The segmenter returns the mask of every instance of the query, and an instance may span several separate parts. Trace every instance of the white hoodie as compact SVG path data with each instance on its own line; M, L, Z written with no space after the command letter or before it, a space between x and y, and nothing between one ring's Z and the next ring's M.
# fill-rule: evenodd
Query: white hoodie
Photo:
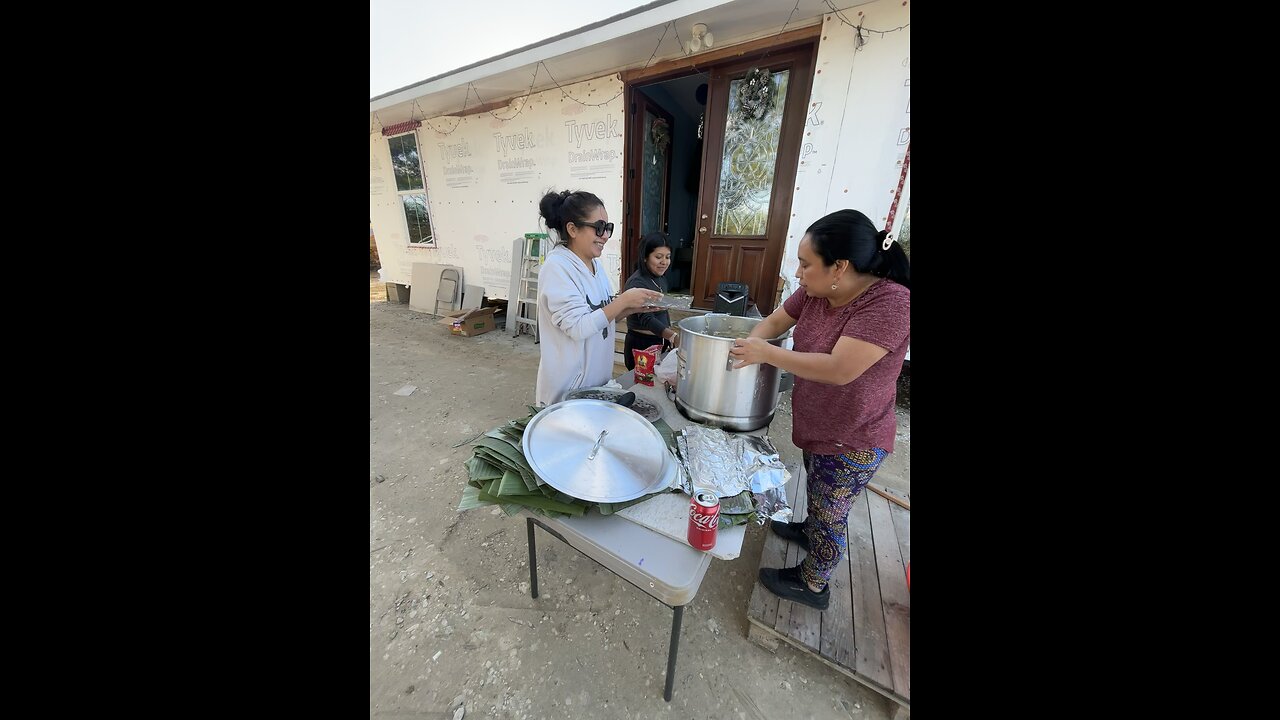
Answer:
M578 257L564 245L557 245L548 254L539 273L538 309L540 358L534 402L549 405L562 401L567 393L577 388L602 386L611 380L615 353L615 325L607 319L602 308L610 299L613 293L603 265L598 258L593 260L594 276Z

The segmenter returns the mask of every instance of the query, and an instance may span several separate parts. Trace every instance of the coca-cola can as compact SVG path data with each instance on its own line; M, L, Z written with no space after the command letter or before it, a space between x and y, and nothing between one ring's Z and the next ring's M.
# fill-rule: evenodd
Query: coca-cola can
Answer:
M714 492L704 491L695 491L691 501L687 534L688 543L695 549L704 551L715 548L720 504L718 497Z

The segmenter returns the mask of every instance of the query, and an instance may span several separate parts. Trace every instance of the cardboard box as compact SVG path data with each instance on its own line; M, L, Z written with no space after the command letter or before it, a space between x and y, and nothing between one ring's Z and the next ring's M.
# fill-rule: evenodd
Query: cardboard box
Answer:
M445 315L437 322L450 328L452 334L470 337L488 332L496 329L494 314L498 308L494 307L485 307L468 310L458 310Z

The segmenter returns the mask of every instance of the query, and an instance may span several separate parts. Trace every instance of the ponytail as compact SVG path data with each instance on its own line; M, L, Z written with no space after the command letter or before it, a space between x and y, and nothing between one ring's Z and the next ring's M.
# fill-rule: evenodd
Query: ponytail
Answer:
M888 235L887 230L877 231L874 224L861 212L851 209L844 209L829 214L810 225L806 231L814 251L828 268L840 259L848 260L856 271L890 279L909 288L910 284L910 262L902 247L895 241L886 242Z
M548 191L539 202L540 215L548 230L555 230L558 239L555 245L568 244L569 239L566 234L565 227L569 222L583 221L595 208L603 206L603 202L594 194L584 191L565 191Z
M901 245L895 240L889 240L886 248L887 230L881 230L876 234L876 239L879 244L867 268L867 272L878 277L885 277L910 289L910 262Z

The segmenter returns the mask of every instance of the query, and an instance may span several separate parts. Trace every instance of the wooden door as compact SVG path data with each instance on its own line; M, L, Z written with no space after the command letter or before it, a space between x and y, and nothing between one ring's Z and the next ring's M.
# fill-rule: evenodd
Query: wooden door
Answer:
M672 115L645 95L643 91L633 88L629 107L627 131L631 141L628 146L625 221L625 244L622 254L623 265L620 287L635 269L640 239L647 233L655 231L667 231L674 120ZM654 124L666 122L665 145L655 135Z
M813 50L810 45L756 59L728 63L711 69L701 187L698 206L693 286L693 308L712 309L720 282L746 282L750 299L766 317L773 310L781 259L785 244L801 140L811 82ZM739 114L738 92L749 69L766 69L770 72L775 105L762 118L742 119Z

